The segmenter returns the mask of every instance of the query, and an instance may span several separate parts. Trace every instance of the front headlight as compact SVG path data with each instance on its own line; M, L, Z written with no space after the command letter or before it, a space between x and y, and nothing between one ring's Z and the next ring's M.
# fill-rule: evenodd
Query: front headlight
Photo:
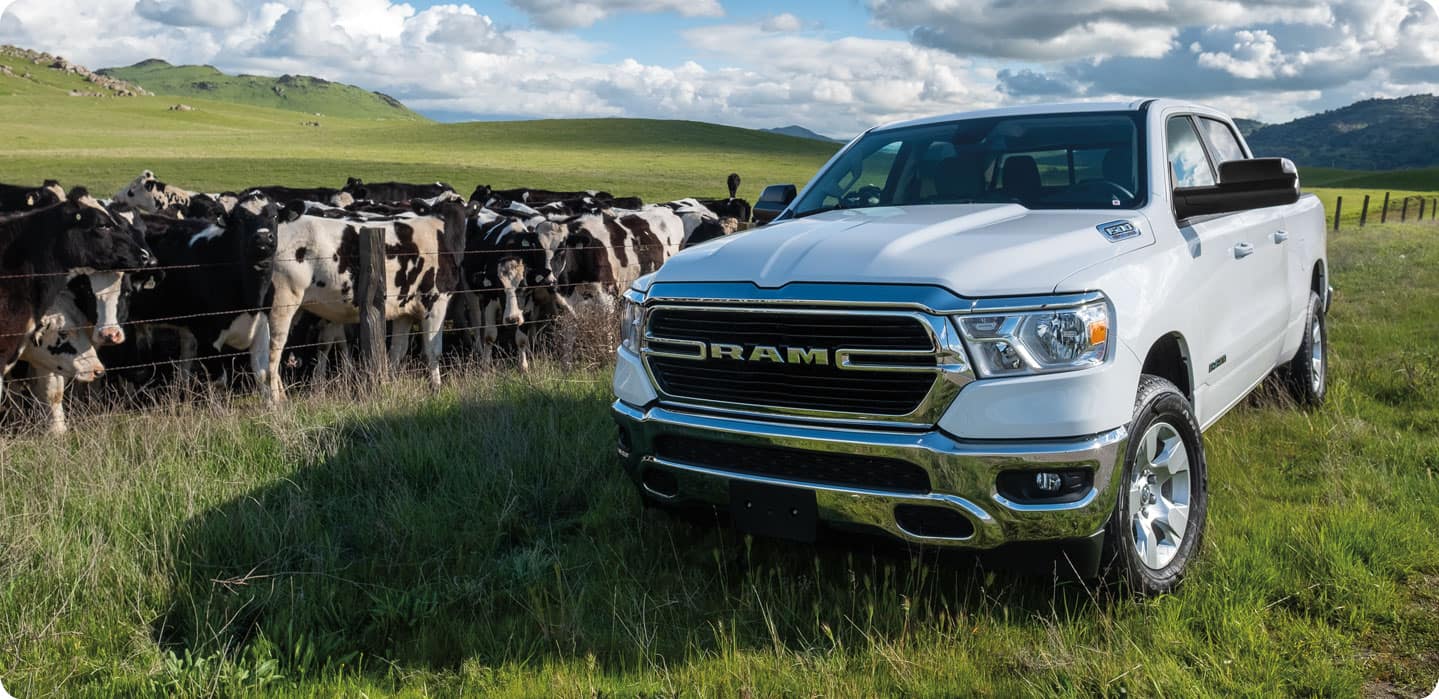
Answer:
M627 297L622 297L620 314L621 318L620 339L622 348L638 355L640 350L640 338L642 331L644 312L643 305L634 301Z
M1108 357L1113 323L1109 304L1103 300L1074 308L960 317L957 323L971 351L980 374L987 378L1079 370L1103 364Z

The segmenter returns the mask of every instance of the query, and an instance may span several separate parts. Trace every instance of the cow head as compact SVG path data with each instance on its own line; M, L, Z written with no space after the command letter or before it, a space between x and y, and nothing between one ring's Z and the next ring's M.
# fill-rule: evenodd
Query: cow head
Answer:
M117 193L114 199L139 211L148 213L184 211L188 207L191 196L190 192L171 186L157 179L152 171L146 169L132 182Z
M41 371L57 373L82 382L92 382L103 375L104 368L86 330L89 322L68 292L63 292L45 313L28 339L30 344L24 350L23 358Z
M349 177L346 184L340 192L351 195L352 199L351 203L355 200L364 200L369 198L368 193L368 189L361 178Z
M488 185L478 185L472 194L469 200L471 204L477 203L481 206L485 205L493 198L493 188Z
M76 273L88 273L97 271L133 269L155 265L155 260L134 228L95 201L84 188L77 188L70 193L66 202L49 210L47 214L53 233L53 249L58 266Z

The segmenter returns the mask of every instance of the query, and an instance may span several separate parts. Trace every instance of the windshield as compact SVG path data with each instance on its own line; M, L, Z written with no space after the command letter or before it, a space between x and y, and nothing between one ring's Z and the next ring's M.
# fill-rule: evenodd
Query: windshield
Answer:
M842 208L971 203L1018 203L1032 209L1085 208L1114 209L1138 208L1145 200L1139 113L1096 113L982 118L878 131L866 135L827 169L794 207L796 217Z

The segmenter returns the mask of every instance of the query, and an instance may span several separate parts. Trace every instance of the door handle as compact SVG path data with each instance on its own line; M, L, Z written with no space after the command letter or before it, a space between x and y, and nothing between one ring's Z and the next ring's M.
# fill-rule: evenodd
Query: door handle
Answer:
M1247 242L1245 243L1240 243L1234 246L1233 251L1236 259L1242 259L1251 255L1255 252L1254 246Z
M1287 231L1279 230L1274 233L1273 237L1275 244L1281 244L1287 241L1290 237Z

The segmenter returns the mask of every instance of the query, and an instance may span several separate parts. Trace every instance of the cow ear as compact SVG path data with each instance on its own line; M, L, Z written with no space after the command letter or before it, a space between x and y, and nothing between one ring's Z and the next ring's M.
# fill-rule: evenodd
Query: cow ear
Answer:
M306 206L304 202L300 200L294 200L284 205L278 212L278 218L279 222L284 223L292 222L300 218L306 210Z

